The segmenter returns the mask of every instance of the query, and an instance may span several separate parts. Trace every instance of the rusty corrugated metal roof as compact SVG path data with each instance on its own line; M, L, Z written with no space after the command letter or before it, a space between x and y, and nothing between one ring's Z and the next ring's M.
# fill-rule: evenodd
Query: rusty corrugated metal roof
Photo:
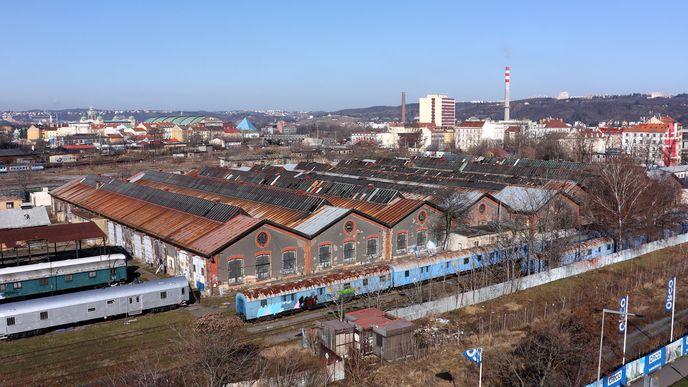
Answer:
M34 240L44 240L50 243L57 243L80 240L102 238L106 237L103 232L94 222L85 222L81 223L57 224L52 225L6 230L0 230L0 245L4 244L7 248L14 248L18 242L22 242Z
M385 275L389 273L389 267L384 264L378 264L364 267L341 269L322 275L315 277L303 279L296 281L271 285L264 285L242 290L241 293L249 300L279 296L283 294L288 294L298 290L302 291L310 289L315 289L337 283L349 282L356 279L369 277L375 275Z
M51 192L54 197L68 202L104 217L172 244L201 256L209 257L216 254L219 249L230 243L260 224L262 220L240 215L236 216L225 223L147 202L110 191L103 190L84 184L71 182Z

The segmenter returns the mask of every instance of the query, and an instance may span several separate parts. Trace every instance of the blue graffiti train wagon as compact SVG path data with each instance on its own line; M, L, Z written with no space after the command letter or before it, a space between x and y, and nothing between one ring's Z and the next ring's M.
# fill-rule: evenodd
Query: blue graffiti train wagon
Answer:
M391 288L392 284L388 265L375 265L371 266L340 270L323 275L291 282L247 289L237 293L236 300L236 312L247 320L252 320L264 317L274 316L313 307L338 300L344 297L354 297L386 290Z
M587 260L614 253L614 243L611 238L599 237L600 238L595 238L579 243L574 243L563 252L561 260L561 266L568 265L578 261Z
M397 261L390 264L394 287L401 287L446 276L457 275L480 267L488 263L488 257L490 252L483 248L478 247L467 249L447 252L432 256L421 258L410 258Z
M0 269L0 300L9 301L16 298L34 296L48 293L59 292L75 289L109 285L115 283L127 281L127 269L126 256L122 254L112 254L25 265Z

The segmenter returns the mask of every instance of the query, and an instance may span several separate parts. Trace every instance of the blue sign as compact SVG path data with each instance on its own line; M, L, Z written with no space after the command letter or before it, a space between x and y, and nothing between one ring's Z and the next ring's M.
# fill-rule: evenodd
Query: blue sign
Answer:
M480 348L476 348L478 349L469 349L463 352L464 356L474 363L476 365L480 365L481 361L482 349Z
M621 386L626 384L626 378L625 367L622 367L616 371L608 376L604 380L604 387L614 387Z
M670 311L673 309L674 305L674 294L675 290L674 289L676 281L675 277L668 279L667 286L667 293L666 295L665 306L664 306L666 311Z
M649 354L645 358L645 375L649 375L653 372L661 368L665 363L665 348L662 348Z
M626 316L625 315L627 312L628 298L628 294L620 299L620 307L619 311L623 314L620 316L619 325L619 330L620 332L624 332L626 328L625 320Z
M683 351L682 355L684 356L688 355L688 336L685 336L682 338L683 342Z

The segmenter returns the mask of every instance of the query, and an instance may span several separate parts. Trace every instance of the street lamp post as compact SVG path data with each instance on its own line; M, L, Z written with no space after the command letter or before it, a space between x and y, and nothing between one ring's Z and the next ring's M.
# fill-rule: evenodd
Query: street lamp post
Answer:
M600 386L601 366L602 348L603 344L604 326L605 317L605 313L621 315L625 317L632 316L637 316L636 314L627 312L623 313L619 311L604 308L602 311L603 314L602 319L601 331L599 351L598 360L598 368L597 373L596 386Z

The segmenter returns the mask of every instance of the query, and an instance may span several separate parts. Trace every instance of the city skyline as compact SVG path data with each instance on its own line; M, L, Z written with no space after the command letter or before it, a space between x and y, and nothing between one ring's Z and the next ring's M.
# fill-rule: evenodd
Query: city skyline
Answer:
M260 5L211 3L203 9L180 2L139 4L125 1L114 4L27 2L6 4L7 32L0 40L10 57L2 66L5 75L0 110L61 109L94 106L110 109L204 110L279 109L294 111L334 110L379 105L399 105L399 91L406 90L409 104L430 93L446 94L460 101L483 100L498 101L503 99L503 72L506 65L512 66L512 101L538 95L556 96L562 90L574 95L619 94L660 91L676 95L688 89L681 65L688 57L680 48L680 17L688 8L684 3L667 1L648 10L642 2L585 2L567 5L534 2L529 9L509 2L463 5L439 1L432 7L409 3L283 4ZM639 28L648 23L651 14L662 15L661 29Z

